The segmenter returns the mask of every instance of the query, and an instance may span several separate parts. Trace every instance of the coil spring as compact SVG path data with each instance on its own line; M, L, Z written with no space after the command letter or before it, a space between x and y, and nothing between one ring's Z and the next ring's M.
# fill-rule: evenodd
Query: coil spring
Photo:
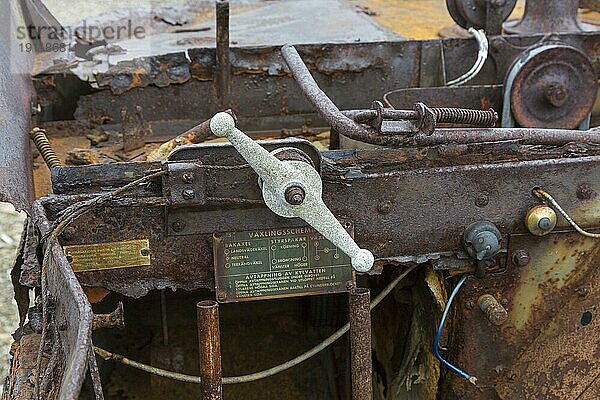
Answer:
M457 108L431 108L435 116L436 122L443 123L448 123L465 124L483 127L494 127L498 120L498 113L492 109L484 111L485 110L477 110Z
M46 133L42 128L34 127L30 133L31 138L47 166L51 169L61 165L61 163L51 146L47 138Z

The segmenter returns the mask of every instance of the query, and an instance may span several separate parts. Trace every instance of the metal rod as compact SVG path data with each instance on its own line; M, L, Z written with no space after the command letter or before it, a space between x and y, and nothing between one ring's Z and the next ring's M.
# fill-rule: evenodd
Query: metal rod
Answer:
M197 303L197 318L198 332L201 388L202 400L222 400L222 382L221 359L219 317L219 306L217 302L212 300L206 300Z
M221 110L229 107L230 99L231 75L229 41L229 0L217 0L216 5L216 65L215 86L217 97L217 102Z
M165 289L162 289L160 292L161 313L162 337L164 346L169 346L168 324L167 313L167 309L166 296Z
M372 400L372 368L371 345L370 291L367 288L354 288L349 295L350 330L351 364L352 386L352 400Z

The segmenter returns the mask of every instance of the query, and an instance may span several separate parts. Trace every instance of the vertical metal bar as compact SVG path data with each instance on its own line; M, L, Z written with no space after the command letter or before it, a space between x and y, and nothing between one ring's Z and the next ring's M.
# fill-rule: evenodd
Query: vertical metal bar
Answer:
M164 346L168 346L169 344L168 326L167 307L165 289L160 290L161 315L162 327L162 337Z
M216 63L215 86L217 98L217 102L221 111L229 107L230 99L231 73L229 50L229 0L217 0L216 5Z
M221 355L220 342L219 315L219 306L217 302L212 300L206 300L197 303L197 319L198 331L199 353L202 400L222 400L222 395Z
M351 365L352 385L352 400L372 400L372 367L371 344L370 292L367 288L356 288L350 291L349 298L350 329Z

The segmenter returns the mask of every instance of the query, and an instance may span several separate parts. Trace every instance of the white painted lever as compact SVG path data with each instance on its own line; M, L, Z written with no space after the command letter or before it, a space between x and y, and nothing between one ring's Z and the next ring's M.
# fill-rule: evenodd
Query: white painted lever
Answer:
M233 117L226 113L218 113L210 120L210 127L213 134L220 137L227 137L232 144L240 154L256 172L262 180L262 192L265 203L272 211L278 215L289 218L300 217L351 258L351 262L354 269L360 272L367 272L373 267L374 257L371 252L358 246L323 202L322 197L322 182L318 172L310 164L300 161L281 161L237 128Z

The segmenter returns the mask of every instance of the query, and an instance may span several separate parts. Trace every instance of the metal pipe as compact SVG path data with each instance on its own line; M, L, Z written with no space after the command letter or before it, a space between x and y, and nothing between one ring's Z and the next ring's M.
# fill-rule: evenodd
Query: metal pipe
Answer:
M222 382L221 359L219 317L219 306L217 302L212 300L206 300L197 303L197 318L199 349L201 397L202 400L222 400Z
M340 133L352 139L383 146L387 144L387 140L378 135L374 129L363 126L344 115L327 95L321 90L296 50L292 45L286 44L281 48L281 53L296 82L299 86L304 94L330 126Z
M352 400L372 400L372 367L371 344L370 291L365 288L356 288L350 291L349 298L350 329L351 365L352 385Z
M222 111L229 106L230 99L231 79L230 54L229 45L229 0L217 0L216 5L216 63L215 86L217 98L217 103Z

